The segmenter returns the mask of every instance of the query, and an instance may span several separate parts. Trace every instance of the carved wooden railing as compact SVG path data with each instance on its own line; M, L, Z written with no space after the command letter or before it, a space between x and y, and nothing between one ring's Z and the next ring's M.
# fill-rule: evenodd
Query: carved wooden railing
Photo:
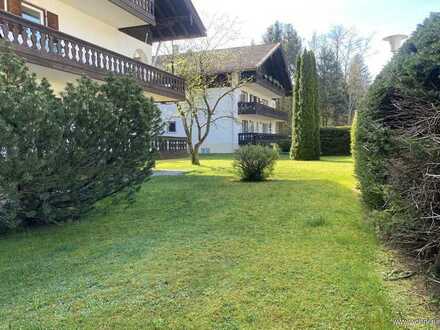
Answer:
M288 113L278 110L266 105L260 103L254 102L238 102L238 115L258 115L276 119L284 121L288 121Z
M285 87L278 81L274 78L267 74L261 71L245 71L241 73L242 79L247 79L264 87L270 90L276 94L280 96L285 96L287 95L287 91Z
M265 87L271 90L277 94L282 96L286 96L286 91L282 84L275 79L269 75L265 74L261 72L257 72L256 77L256 81Z
M268 145L274 143L278 143L284 140L288 139L288 137L283 135L276 134L258 133L240 133L239 136L239 145L248 145L250 144L255 145L259 144L264 145Z
M184 98L185 92L185 84L183 79L146 64L77 38L41 25L33 23L0 10L0 38L8 42L12 49L31 63L76 74L83 74L95 79L102 80L107 74L124 75L132 75L146 91L173 99L180 100Z
M139 17L144 19L150 23L155 21L155 0L109 0L113 3L133 14Z
M158 152L161 158L168 158L176 156L184 156L188 155L188 148L187 139L182 137L173 137L161 136L157 137L153 143L152 148L157 152Z

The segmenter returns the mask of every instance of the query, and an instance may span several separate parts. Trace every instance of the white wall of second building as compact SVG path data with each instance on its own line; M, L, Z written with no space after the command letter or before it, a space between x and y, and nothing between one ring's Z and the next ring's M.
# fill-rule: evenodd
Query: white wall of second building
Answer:
M276 133L278 120L266 117L253 115L238 115L238 102L240 102L242 91L270 101L269 106L275 107L275 101L271 98L274 96L270 92L266 93L247 87L242 87L226 97L222 101L219 105L216 114L216 118L224 117L216 121L212 126L207 139L203 145L201 151L205 153L232 153L239 148L238 139L239 133L245 132L243 125L243 121L247 121L253 125L251 132L258 133ZM185 131L180 118L177 113L177 108L175 104L159 104L162 114L162 118L165 124L165 129L164 136L179 137L185 137ZM215 102L226 90L221 88L210 89L210 99L211 103ZM170 132L166 130L169 122L175 123L175 132ZM263 124L271 127L271 132L264 132ZM193 139L196 138L196 130L194 129Z
M241 131L241 124L238 118L238 111L239 91L235 91L230 95L226 96L218 105L215 116L216 120L211 126L209 135L201 148L201 153L233 153L238 147L238 135ZM185 131L181 120L177 113L177 107L173 104L159 104L161 110L164 123L171 122L176 122L176 132L168 132L165 128L164 136L168 136L185 137ZM214 104L219 97L228 90L221 88L212 88L209 93L210 99L210 103ZM197 128L193 129L193 138L197 140Z

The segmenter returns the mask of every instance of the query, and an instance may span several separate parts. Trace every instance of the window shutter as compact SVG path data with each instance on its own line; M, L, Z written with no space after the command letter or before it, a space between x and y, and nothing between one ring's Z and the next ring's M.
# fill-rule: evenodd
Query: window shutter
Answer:
M47 14L47 26L55 30L59 30L59 19L58 15L55 14L48 11Z
M0 0L0 10L5 10L5 0Z
M8 8L8 10L9 12L18 16L21 16L22 12L21 0L7 0Z

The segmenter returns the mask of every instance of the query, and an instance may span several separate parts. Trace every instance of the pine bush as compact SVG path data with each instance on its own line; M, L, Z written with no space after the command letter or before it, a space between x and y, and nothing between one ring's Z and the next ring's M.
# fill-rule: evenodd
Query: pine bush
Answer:
M236 151L233 167L242 181L265 181L273 172L276 162L279 158L279 154L277 150L266 146L256 145L248 145L242 147Z
M152 139L158 134L160 125L160 113L156 106L143 95L143 91L131 77L109 77L102 86L84 77L75 84L69 84L60 98L55 96L46 80L39 81L30 73L22 60L8 52L0 55L0 230L39 224L55 223L78 218L99 200L126 189L133 190L148 178L154 163L153 154L150 150Z

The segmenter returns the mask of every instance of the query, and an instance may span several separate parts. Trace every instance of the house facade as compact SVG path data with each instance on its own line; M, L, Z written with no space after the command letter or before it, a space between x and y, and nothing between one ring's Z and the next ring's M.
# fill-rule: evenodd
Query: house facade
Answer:
M183 79L158 68L153 61L152 44L157 43L206 36L206 30L191 0L0 0L0 51L6 47L11 49L25 59L30 69L39 77L48 79L56 93L62 92L67 83L75 81L83 75L100 82L109 74L121 75L132 74L143 88L146 96L153 98L155 102L175 102L185 99L185 83ZM161 154L166 156L186 153L187 147L185 138L159 137L154 143Z
M221 101L215 116L218 120L213 124L208 137L201 149L201 153L207 154L212 153L232 153L242 145L260 143L264 144L275 143L288 137L283 135L289 117L288 113L280 109L280 99L292 94L292 85L283 49L280 44L271 44L227 49L212 52L212 56L217 56L216 52L221 52L219 66L215 74L228 74L234 77L231 81L247 81ZM180 138L186 135L181 121L177 113L176 105L170 104L165 104L160 106L166 123L165 136L169 137ZM213 102L231 88L214 87L209 90L209 96Z
M171 102L183 99L185 94L185 85L183 79L155 67L152 61L152 43L204 36L206 32L198 14L190 0L13 0L0 0L0 37L1 47L9 47L26 60L32 72L36 73L38 77L45 77L50 81L56 92L62 91L68 82L72 82L84 75L98 81L102 80L109 73L120 75L134 72L136 78L144 89L146 95L153 97L156 102Z

